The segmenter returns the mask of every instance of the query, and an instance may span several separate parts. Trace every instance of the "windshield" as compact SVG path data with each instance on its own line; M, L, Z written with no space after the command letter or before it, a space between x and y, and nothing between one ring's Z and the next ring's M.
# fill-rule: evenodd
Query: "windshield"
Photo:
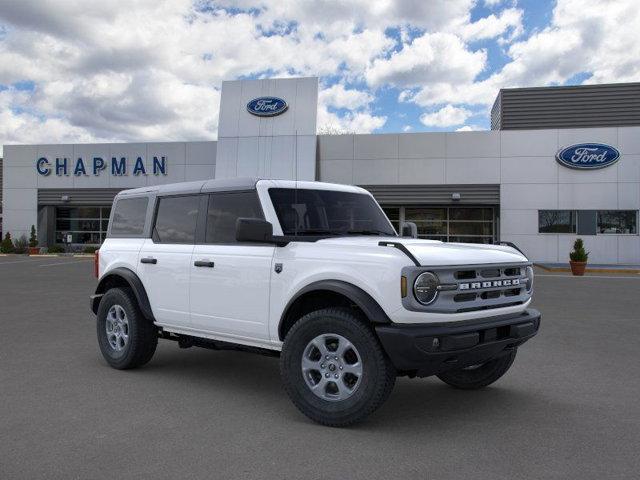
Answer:
M269 193L284 235L374 235L397 236L388 219L372 197L365 194L327 190L294 189L284 188L271 188Z

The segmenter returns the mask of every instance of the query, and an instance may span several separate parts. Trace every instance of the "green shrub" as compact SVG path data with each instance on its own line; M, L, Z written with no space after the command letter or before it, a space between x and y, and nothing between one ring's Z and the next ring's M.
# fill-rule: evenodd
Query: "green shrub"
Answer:
M57 253L64 253L65 251L64 247L63 247L59 245L53 245L48 248L48 253L56 254Z
M27 253L28 242L27 238L23 233L14 243L14 252L18 254L22 254Z
M36 230L34 225L32 225L31 228L29 242L29 247L37 247L38 244Z
M13 253L15 249L9 232L7 232L5 236L0 245L0 252L5 253Z
M582 239L579 238L575 240L572 253L570 251L570 259L575 262L587 262L589 254L590 253L585 251L584 244Z

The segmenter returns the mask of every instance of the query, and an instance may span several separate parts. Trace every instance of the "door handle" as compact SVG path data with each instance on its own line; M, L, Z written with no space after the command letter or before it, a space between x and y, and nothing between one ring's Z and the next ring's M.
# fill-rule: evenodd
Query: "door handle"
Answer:
M148 257L143 257L145 258L141 258L140 262L146 264L157 264L157 260L156 258Z
M210 261L203 260L199 260L194 262L194 266L199 267L204 267L213 268L214 266L214 262Z

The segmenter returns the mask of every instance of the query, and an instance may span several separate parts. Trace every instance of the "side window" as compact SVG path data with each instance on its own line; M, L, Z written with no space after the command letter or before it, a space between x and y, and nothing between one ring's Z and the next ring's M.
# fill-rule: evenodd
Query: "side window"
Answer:
M196 228L200 198L197 194L188 196L166 197L159 199L155 225L153 232L153 239L155 243L191 244L195 243Z
M148 197L137 197L135 198L127 198L119 199L114 207L114 211L110 234L120 236L139 236L143 234L148 203Z
M205 239L206 243L225 244L236 243L235 232L236 234L236 220L239 218L263 218L262 212L256 192L234 192L213 194L209 197Z

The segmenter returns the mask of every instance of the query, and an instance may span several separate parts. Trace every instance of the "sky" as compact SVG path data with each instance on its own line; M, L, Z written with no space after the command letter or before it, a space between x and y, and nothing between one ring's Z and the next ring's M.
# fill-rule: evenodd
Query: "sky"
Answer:
M363 133L488 130L491 107L500 88L531 86L640 81L640 7L637 0L141 0L118 1L52 0L0 0L0 144L216 140L221 84L223 80L301 76L319 76L318 132Z

